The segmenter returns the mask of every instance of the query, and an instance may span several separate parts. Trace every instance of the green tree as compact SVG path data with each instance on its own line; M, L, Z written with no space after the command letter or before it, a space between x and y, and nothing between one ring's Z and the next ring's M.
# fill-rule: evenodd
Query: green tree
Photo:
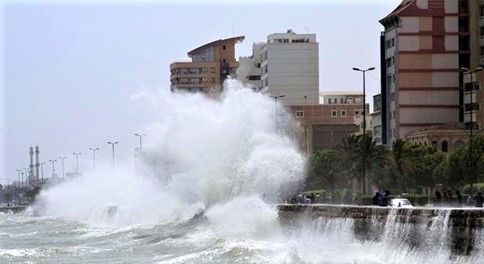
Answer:
M346 171L348 174L356 176L362 194L368 194L367 183L372 180L372 176L374 171L387 165L388 163L388 154L385 148L374 141L371 136L367 135L366 136L360 135L351 135L344 139L342 144L337 148L340 154L341 159L347 168ZM363 165L365 168L365 175L363 175Z
M310 171L309 176L307 180L307 188L314 189L325 189L329 187L331 191L340 186L340 184L343 180L340 165L340 161L339 156L337 151L329 149L323 150L316 153L311 157L310 164Z

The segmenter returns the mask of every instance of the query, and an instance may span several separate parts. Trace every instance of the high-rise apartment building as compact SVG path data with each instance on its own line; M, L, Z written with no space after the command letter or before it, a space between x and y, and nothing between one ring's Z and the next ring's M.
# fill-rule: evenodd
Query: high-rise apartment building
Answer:
M459 70L461 66L468 67L469 63L469 25L467 0L403 0L396 9L380 21L385 28L381 36L381 67L382 131L382 142L389 145L398 138L404 138L407 134L433 126L462 122L464 118L463 104L464 98L461 89L463 82Z
M217 40L201 46L189 52L188 55L192 60L189 62L175 62L170 65L171 77L170 75L171 86L170 88L172 92L202 92L213 98L217 98L223 90L223 83L226 78L231 75L235 75L238 64L235 58L235 44L244 40L244 36L230 38Z
M238 80L254 89L255 91L259 91L262 89L262 85L261 78L262 74L261 63L262 63L261 48L265 43L253 43L252 48L252 55L247 57L239 57L239 66L236 72L237 78Z
M373 112L368 115L369 124L368 125L369 134L371 134L373 138L374 141L378 144L382 144L381 131L382 133L381 112L381 96L382 95L378 94L373 96Z
M470 74L463 76L465 85L464 86L464 108L465 116L464 120L467 130L472 125L476 132L482 132L484 128L484 71L480 71L472 74L472 81ZM469 69L473 70L480 66L484 66L484 0L469 0L469 21L470 43L470 65ZM471 118L471 112L472 114L472 121Z
M267 42L260 47L261 61L260 65L261 71L261 92L268 93L272 96L276 96L285 95L280 101L285 105L303 105L318 104L319 98L319 71L318 44L315 34L298 34L289 29L286 33L276 33L270 34L267 38Z

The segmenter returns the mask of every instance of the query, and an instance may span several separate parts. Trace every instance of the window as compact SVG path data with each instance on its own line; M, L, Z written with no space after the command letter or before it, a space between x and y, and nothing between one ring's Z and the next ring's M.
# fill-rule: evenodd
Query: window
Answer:
M222 48L224 50L226 50L226 46L224 44Z
M296 117L299 118L304 118L304 111L296 111Z
M392 58L388 58L387 60L386 58L386 67L388 68L392 66Z
M480 8L480 15L481 17L484 16L484 5L481 5Z
M211 78L210 80L213 84L215 82L215 78Z
M332 110L332 117L337 117L337 111L336 110Z
M344 103L344 99L342 98L340 98L340 103L343 104Z
M484 56L484 47L480 47L480 55L483 56Z
M442 152L448 152L448 145L447 141L444 140L442 143L442 147L441 145L442 149Z
M328 104L331 104L331 98L328 98Z
M261 76L255 75L250 75L249 77L248 75L248 80L252 80L250 81L257 80L261 80Z
M480 36L483 37L484 37L484 26L481 26L480 29Z
M342 117L346 117L346 111L345 110L341 110L341 115Z
M359 111L356 111L354 112L356 116L359 115Z

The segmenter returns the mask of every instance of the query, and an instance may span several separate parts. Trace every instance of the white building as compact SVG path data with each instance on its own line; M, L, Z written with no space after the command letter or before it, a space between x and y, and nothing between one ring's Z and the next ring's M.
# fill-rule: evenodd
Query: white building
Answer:
M236 72L237 79L246 85L250 86L256 91L260 91L262 88L261 75L262 77L261 62L261 47L266 43L253 43L252 48L252 55L247 57L239 57L239 65Z
M362 105L363 103L363 93L359 91L338 91L334 92L321 92L319 95L319 100L321 104L351 104Z
M310 105L319 103L319 86L318 45L315 34L298 34L289 29L286 33L278 33L270 34L267 38L267 43L260 46L260 50L261 60L260 65L261 71L261 92L268 93L272 96L278 96L285 95L280 100L286 105Z

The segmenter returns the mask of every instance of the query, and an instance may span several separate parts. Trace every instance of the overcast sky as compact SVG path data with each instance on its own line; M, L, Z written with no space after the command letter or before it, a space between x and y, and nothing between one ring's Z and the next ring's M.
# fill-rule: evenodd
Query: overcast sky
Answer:
M63 155L71 155L65 166L68 171L74 167L72 152L79 151L86 154L81 161L81 168L89 166L88 146L101 146L100 160L109 158L106 140L119 140L121 157L132 157L132 149L138 142L132 134L144 126L130 100L130 96L141 90L155 91L161 89L169 89L169 64L174 61L187 59L186 52L207 42L236 35L245 35L245 40L236 47L237 56L250 56L252 43L265 41L268 34L292 29L296 32L316 33L319 43L320 91L354 90L361 88L361 76L352 71L351 67L379 66L379 36L382 28L378 21L396 7L401 0L349 0L299 1L298 2L250 1L205 2L197 1L172 2L138 1L87 1L82 3L73 1L4 1L0 13L1 60L0 77L1 115L0 177L15 176L15 169L28 166L28 146L37 143L42 147L42 158L46 160ZM367 87L370 95L377 94L380 86L379 71L374 71L368 78ZM149 136L145 142L149 146Z

